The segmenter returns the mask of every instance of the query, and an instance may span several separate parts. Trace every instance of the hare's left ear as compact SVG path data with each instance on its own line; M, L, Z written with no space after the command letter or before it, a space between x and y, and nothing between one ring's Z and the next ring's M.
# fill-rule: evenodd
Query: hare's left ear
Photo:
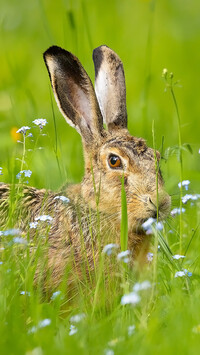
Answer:
M107 124L109 132L117 127L118 129L127 127L126 93L125 79L123 65L118 55L112 50L104 45L97 48L93 51L93 58L95 69L95 90L100 107L103 116L104 122Z
M97 143L99 139L101 139L103 132L103 120L92 83L88 75L79 61L73 54L57 46L51 46L44 54L44 58L49 74L55 98L60 110L67 122L79 132L86 145L89 145L94 142Z

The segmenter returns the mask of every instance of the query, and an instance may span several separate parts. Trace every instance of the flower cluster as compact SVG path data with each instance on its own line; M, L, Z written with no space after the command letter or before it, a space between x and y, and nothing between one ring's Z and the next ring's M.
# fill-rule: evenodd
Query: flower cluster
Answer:
M191 277L192 276L192 272L188 272L188 271L189 270L185 269L181 271L177 271L175 274L175 278L180 277L188 276Z
M102 252L103 253L109 256L110 255L114 252L113 251L119 248L119 245L117 244L111 243L106 245L105 245Z
M146 234L152 234L153 232L153 228L151 227L153 227L157 230L161 231L164 227L162 222L156 222L158 221L154 218L150 217L147 221L142 224L142 228L146 231Z
M22 232L18 229L11 229L4 231L0 231L0 236L12 236L21 235Z
M87 316L83 313L79 313L81 314L77 314L71 317L70 320L71 324L70 326L69 335L71 336L77 333L78 331L77 325L76 327L74 324L75 322L76 326L79 322L83 321L86 317Z
M37 217L36 216L35 221L43 221L46 222L44 221L50 222L54 219L49 215L42 215Z
M24 177L31 177L32 173L32 171L30 170L23 170L19 172L16 176L17 179L20 179L22 175L23 173L24 175Z
M125 263L129 263L130 259L131 252L129 251L131 250L126 250L121 252L117 255L117 256L118 261L123 261Z
M147 255L147 260L150 262L154 261L153 260L153 255L155 255L151 252L148 252Z
M181 188L181 186L185 187L185 190L188 190L190 182L189 180L183 180L183 181L178 183L178 187Z
M69 203L70 201L70 199L65 196L61 195L62 196L56 196L55 195L54 200L60 200L65 203Z
M15 237L12 239L12 243L16 244L27 245L27 240L21 237Z
M39 118L41 119L36 119L33 121L32 121L35 125L40 126L38 127L42 130L45 125L46 127L47 122L48 123L46 119L45 119Z
M10 236L14 237L12 239L9 243L9 245L17 244L26 245L27 245L27 240L25 238L21 237L22 233L19 229L8 229L10 230L0 231L0 235L1 237L3 236L5 237ZM1 250L5 250L3 249L1 248Z
M175 254L177 255L173 255L172 258L176 260L182 259L186 257L183 255Z
M178 215L180 215L181 211L182 211L183 214L185 212L185 208L182 208L182 210L179 208L175 208L171 211L171 215L173 216Z
M35 333L40 329L50 325L51 323L51 319L47 318L42 320L35 326L34 325L31 329L30 328L28 333Z
M78 323L84 319L85 319L86 316L85 313L79 313L81 314L77 314L71 317L70 320L71 323Z
M195 201L199 199L200 198L200 194L193 194L195 195L190 194L186 194L186 195L182 197L182 201L184 205L185 204L190 200Z
M135 305L139 303L141 299L140 294L139 296L138 292L151 288L151 283L147 280L144 281L140 283L136 283L133 287L133 291L128 294L125 294L121 299L121 304L123 305L132 304L130 305Z
M16 133L20 133L24 135L25 136L27 131L31 129L31 127L27 126L23 126L17 130Z
M40 221L41 222L48 222L49 225L53 220L53 218L49 215L40 215L42 216L35 217L35 218L34 222L30 222L29 224L29 228L32 229L36 229Z
M26 295L30 297L30 295L31 295L29 291L22 291L21 290L20 295Z
M0 175L3 175L2 170L4 168L0 167Z

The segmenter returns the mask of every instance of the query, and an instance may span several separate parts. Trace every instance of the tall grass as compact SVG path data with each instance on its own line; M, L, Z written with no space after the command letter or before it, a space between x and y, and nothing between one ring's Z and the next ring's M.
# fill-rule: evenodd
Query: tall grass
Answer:
M198 104L199 70L198 40L200 33L198 13L199 3L193 0L189 4L180 0L172 2L166 0L156 3L156 7L148 7L156 2L138 0L132 3L91 1L59 2L48 1L32 2L21 1L19 10L14 2L2 2L0 27L2 50L0 54L1 64L0 101L0 164L3 168L0 181L11 183L10 216L9 224L2 226L2 213L0 217L1 228L0 239L0 353L33 355L52 354L157 354L199 354L200 324L199 282L200 278L199 249L199 198L182 203L182 197L187 193L199 193L199 109ZM72 291L67 285L73 261L67 265L63 281L57 289L51 290L51 274L49 274L49 289L45 294L42 287L46 260L45 252L48 247L48 225L42 241L31 240L29 234L24 235L12 230L16 220L15 210L21 219L21 208L15 194L16 173L27 168L33 172L28 185L56 189L64 183L66 174L69 180L80 181L83 173L83 161L79 136L61 120L49 97L48 80L42 60L42 54L50 44L59 44L78 55L91 77L93 72L91 57L92 48L105 43L112 47L122 58L125 67L130 131L140 137L145 130L144 138L151 142L154 150L164 135L163 151L169 146L172 154L163 154L161 165L168 191L172 194L172 208L184 206L185 212L169 217L160 231L152 224L152 242L147 263L141 272L118 261L116 248L110 256L102 252L91 278L84 274L82 279L76 276ZM33 143L27 143L27 147L17 144L17 137L11 132L24 125L29 125L37 117L47 118L46 136L39 137L38 131L34 131ZM160 73L163 67L173 67L184 87L175 96L173 84L170 89L173 101L163 93ZM127 250L127 221L125 188L122 180L121 196L122 200L121 243L122 250ZM177 183L184 179L190 179L189 192L183 187L178 191ZM34 278L39 263L41 268L39 285L35 286ZM191 142L193 155L185 154L187 147L185 142ZM178 149L182 157L177 163L175 144L179 138ZM133 304L124 304L123 295L129 296ZM143 105L140 109L138 104L142 91L144 95ZM26 157L27 166L14 159ZM175 254L182 254L186 258L174 259ZM99 193L99 185L96 189L97 205ZM28 157L26 153L29 148L33 150ZM151 129L153 120L156 128ZM175 108L176 118L172 117ZM181 112L181 123L179 115L179 107ZM44 149L38 150L41 145Z

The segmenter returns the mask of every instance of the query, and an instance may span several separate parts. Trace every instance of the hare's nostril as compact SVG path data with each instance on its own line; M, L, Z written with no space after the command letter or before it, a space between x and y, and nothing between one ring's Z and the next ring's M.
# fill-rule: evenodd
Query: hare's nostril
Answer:
M157 217L157 211L153 211L152 214L152 216L155 220Z

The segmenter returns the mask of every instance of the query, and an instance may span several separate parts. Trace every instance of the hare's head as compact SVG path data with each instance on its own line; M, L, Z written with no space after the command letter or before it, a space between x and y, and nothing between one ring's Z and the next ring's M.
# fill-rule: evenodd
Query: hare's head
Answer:
M81 186L83 199L94 209L98 200L100 211L111 214L116 217L116 222L120 221L121 201L121 182L123 175L127 199L127 204L129 227L134 230L149 217L156 217L158 200L159 216L163 218L168 214L170 206L170 197L164 192L162 176L159 170L156 178L156 165L155 158L159 162L159 153L148 147L143 139L131 136L127 129L126 93L124 72L121 60L108 46L101 46L94 50L93 57L95 68L95 92L90 79L79 61L75 56L61 48L53 45L43 54L49 73L55 97L60 110L67 122L79 132L82 138L85 158L85 175ZM156 179L158 183L158 199L157 198L157 187ZM103 127L103 120L107 128Z

